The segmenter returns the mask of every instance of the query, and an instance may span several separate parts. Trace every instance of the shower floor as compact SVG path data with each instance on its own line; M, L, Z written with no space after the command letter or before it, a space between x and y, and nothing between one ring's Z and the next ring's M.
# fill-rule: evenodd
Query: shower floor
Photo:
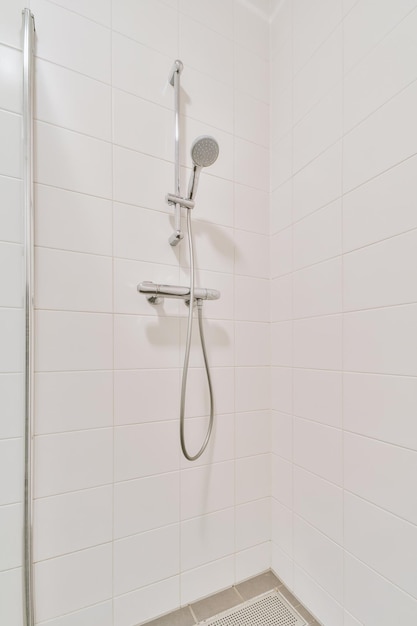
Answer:
M233 608L237 609L248 601L269 591L277 590L287 601L305 620L308 626L321 626L314 618L300 603L285 586L270 570L264 573L190 605L167 615L147 623L142 626L196 626L223 612Z

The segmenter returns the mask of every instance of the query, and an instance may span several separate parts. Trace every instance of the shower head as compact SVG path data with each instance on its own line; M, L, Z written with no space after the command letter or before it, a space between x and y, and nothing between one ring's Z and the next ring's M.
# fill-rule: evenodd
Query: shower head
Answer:
M210 136L204 135L197 138L193 143L191 149L191 155L194 165L192 175L190 181L188 195L188 199L193 200L196 194L200 172L202 168L210 166L217 160L219 153L219 146L216 140Z
M217 142L213 137L205 135L197 138L193 143L191 149L191 155L194 165L205 167L211 166L217 159L219 154L219 146Z

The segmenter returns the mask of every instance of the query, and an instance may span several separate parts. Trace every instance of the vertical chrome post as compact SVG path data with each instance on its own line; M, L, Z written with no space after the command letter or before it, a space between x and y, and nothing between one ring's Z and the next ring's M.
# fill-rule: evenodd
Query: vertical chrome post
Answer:
M180 189L180 75L183 69L183 64L180 60L176 60L171 70L169 78L169 82L174 88L175 110L175 182L175 195L179 197L181 196ZM170 246L176 246L183 237L183 233L181 231L181 205L178 203L175 204L175 231L169 239Z
M35 25L33 15L29 9L23 9L23 168L24 218L25 296L25 434L24 505L24 585L23 593L24 603L24 626L34 626L33 572L32 543L32 511L33 489L32 478L33 458L32 451L33 429L34 371L34 305L33 301L34 267L33 163L33 81Z

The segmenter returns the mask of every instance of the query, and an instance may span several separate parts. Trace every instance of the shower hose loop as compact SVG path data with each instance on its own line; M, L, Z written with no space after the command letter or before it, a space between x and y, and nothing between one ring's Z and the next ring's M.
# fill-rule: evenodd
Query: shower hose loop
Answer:
M190 461L194 461L201 457L209 442L213 426L214 419L213 394L210 371L207 357L203 326L202 308L203 304L202 299L197 299L197 305L199 332L209 392L210 404L210 416L208 428L202 445L198 452L193 456L188 452L185 440L185 409L186 393L193 324L194 307L195 271L194 254L191 219L191 210L187 208L187 233L190 261L190 291L189 310L185 353L182 378L181 390L180 413L180 439L182 451L185 457Z

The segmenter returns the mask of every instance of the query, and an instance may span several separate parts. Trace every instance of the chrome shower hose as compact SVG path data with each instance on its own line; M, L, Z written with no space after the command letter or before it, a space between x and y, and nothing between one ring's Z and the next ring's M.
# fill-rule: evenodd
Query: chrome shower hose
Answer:
M187 449L185 439L185 411L186 393L192 335L193 320L195 276L194 255L191 220L191 209L187 209L187 233L190 261L190 297L186 344L181 387L180 416L180 438L182 451L185 457L190 461L194 461L201 457L209 442L213 426L214 418L213 397L213 393L210 372L207 358L203 327L202 308L203 303L201 299L197 299L197 305L200 339L209 391L210 403L210 416L208 428L202 445L198 452L194 455L190 455Z

